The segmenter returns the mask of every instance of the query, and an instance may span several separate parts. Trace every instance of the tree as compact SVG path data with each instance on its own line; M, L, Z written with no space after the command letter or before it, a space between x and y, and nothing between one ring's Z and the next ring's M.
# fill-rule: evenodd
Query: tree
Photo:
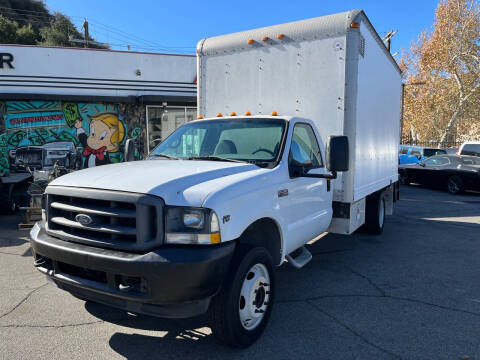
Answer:
M57 46L72 47L78 47L79 45L75 43L70 41L71 38L79 39L83 37L78 31L68 17L60 13L56 12L54 15L54 19L49 27L45 27L39 30L42 38L42 44L47 45Z
M432 32L423 31L416 42L403 57L400 65L405 69L406 83L404 117L404 135L414 129L422 140L434 140L443 143L451 141L455 138L456 132L460 135L464 135L480 123L480 4L478 0L440 0L436 11ZM407 86L416 82L424 85L412 86Z
M77 47L84 47L86 44L70 41L70 37L77 39L84 39L84 37L76 28L67 16L58 12L50 14L43 1L35 0L0 0L0 17L4 17L0 21L0 43L33 44L42 44L54 46ZM89 42L88 47L93 48L104 47L95 43L94 39L89 36Z
M15 43L17 37L16 32L18 28L18 24L14 22L7 19L0 15L0 43L9 44Z
M31 45L36 44L36 37L34 32L30 25L19 28L18 23L14 21L11 21L0 15L0 43L9 44L29 44Z
M29 24L30 25L25 25L18 29L17 32L17 42L20 44L26 44L35 45L37 41L36 40L36 35L31 25Z
M43 27L49 26L53 16L50 14L43 1L33 0L0 0L0 15L2 15L9 20L17 22L19 28L30 25L35 35L37 41L41 40L39 29Z

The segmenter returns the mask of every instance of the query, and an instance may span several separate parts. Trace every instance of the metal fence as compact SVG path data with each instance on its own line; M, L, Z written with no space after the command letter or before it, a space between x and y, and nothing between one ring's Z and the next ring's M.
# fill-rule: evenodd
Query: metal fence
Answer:
M403 145L409 145L422 147L437 148L457 148L463 143L461 142L451 142L429 141L411 141L405 140L400 143Z

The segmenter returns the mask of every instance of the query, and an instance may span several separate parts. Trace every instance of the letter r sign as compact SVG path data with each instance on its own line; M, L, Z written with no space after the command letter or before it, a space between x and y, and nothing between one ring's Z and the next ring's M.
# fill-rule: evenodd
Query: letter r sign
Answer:
M8 65L9 68L12 69L15 67L12 65L14 58L12 54L8 53L0 53L0 69L2 69L4 68L4 64Z

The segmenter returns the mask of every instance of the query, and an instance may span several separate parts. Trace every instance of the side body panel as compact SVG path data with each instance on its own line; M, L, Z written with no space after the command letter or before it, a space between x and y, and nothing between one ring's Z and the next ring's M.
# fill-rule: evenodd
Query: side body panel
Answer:
M349 179L345 183L346 192L353 190L353 194L348 192L345 200L349 202L356 201L398 180L398 163L399 133L401 102L401 75L396 66L392 64L392 59L385 54L384 45L380 43L369 23L362 18L359 30L348 32L347 65L351 67L347 69L347 106L345 120L345 129L351 143L351 167L348 173ZM348 112L349 108L353 108L354 116ZM356 85L354 74L356 69L357 75Z

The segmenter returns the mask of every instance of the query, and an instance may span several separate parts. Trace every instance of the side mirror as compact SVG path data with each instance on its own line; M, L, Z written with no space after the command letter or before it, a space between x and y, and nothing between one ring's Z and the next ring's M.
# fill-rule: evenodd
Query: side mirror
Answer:
M349 168L349 155L348 136L330 136L328 144L326 150L326 166L328 171L334 172L338 172L347 171Z
M136 151L135 141L132 139L127 139L124 149L124 161L126 162L135 160L135 149Z
M417 159L420 160L421 160L422 155L421 157L421 155L416 155Z

